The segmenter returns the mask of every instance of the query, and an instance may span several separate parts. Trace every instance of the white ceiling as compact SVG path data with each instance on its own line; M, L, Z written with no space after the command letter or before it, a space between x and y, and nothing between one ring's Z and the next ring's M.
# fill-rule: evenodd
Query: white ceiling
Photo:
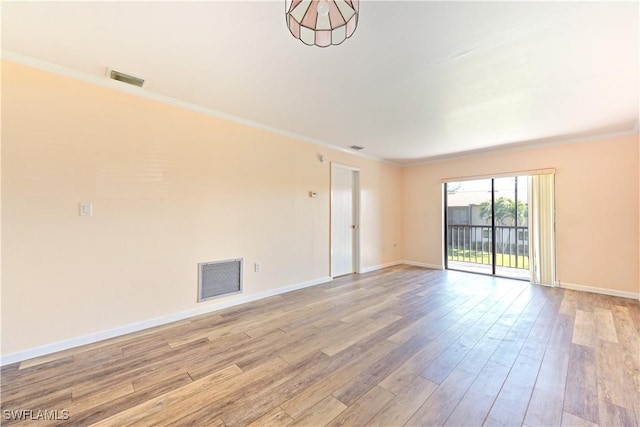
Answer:
M149 80L144 90L337 147L364 146L363 153L400 163L405 163L508 144L520 144L637 130L639 111L639 2L491 2L361 1L358 29L343 45L322 48L306 46L291 36L285 25L283 1L125 2L2 2L2 55L32 58L102 78L107 66Z

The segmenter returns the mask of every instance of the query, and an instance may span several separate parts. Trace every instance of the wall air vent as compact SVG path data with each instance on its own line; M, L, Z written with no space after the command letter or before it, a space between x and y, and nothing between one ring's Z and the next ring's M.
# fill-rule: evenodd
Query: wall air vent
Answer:
M198 295L198 302L205 301L214 298L242 292L242 259L229 260L203 263L198 264L199 272Z
M351 149L355 151L359 151L363 149L364 149L364 147L356 145L353 145L349 147Z
M144 79L127 74L111 69L107 69L108 75L110 79L118 81L139 87L143 87L145 83Z

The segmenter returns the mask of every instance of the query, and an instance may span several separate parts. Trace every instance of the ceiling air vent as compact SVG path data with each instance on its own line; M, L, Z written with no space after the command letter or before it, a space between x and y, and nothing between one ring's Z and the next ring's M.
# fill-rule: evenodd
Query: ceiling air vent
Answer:
M356 145L351 145L353 146L348 147L355 151L360 151L360 150L364 149L364 147Z
M123 82L131 85L139 87L143 87L145 83L144 79L120 72L112 69L108 69L108 75L110 79Z

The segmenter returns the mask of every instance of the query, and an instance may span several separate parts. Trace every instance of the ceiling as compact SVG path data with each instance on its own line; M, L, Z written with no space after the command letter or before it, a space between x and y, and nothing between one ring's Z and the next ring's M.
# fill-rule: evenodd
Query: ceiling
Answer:
M520 145L638 130L639 108L639 1L625 2L449 2L361 0L358 28L353 36L340 45L326 48L308 47L292 37L285 26L284 1L62 2L2 2L2 55L37 59L104 80L106 66L147 79L148 83L142 90L317 142L344 148L359 144L367 155L400 163L410 163L513 144Z

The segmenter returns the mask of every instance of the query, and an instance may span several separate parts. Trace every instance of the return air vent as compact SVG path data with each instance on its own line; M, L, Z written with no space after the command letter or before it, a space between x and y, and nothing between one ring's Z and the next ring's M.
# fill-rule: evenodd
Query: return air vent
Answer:
M198 302L205 301L214 298L242 292L242 259L234 259L232 260L218 261L198 264L199 270Z
M364 147L356 145L351 145L353 146L348 147L355 151L360 151L360 150L364 149Z
M118 81L139 87L143 87L145 83L144 79L127 74L111 69L107 69L109 78Z

